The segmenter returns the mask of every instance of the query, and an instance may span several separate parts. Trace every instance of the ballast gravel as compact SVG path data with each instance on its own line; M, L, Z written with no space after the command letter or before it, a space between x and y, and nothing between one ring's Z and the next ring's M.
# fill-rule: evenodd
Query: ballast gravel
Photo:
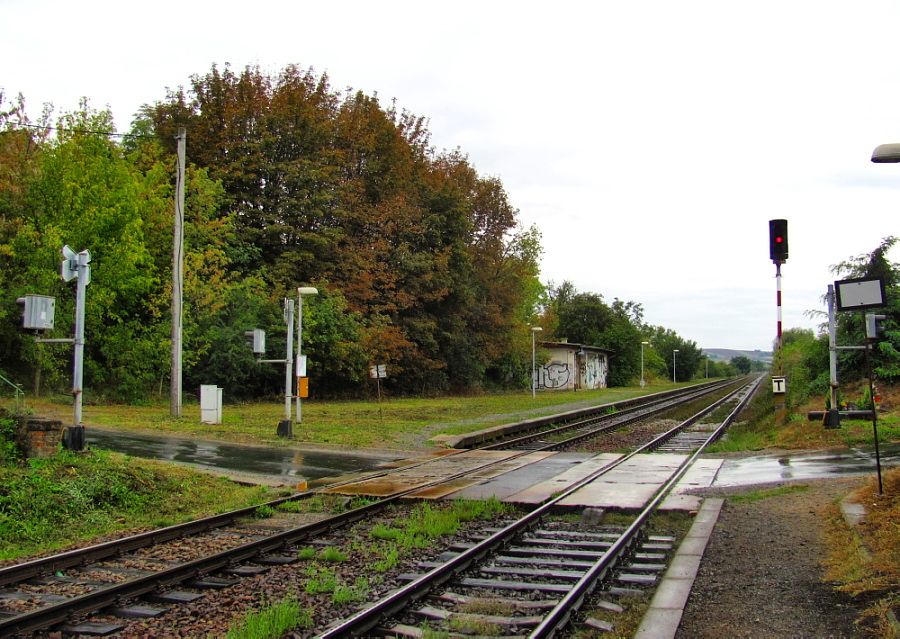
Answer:
M857 478L801 482L807 489L753 501L727 500L735 494L775 487L781 484L738 489L710 490L705 493L726 498L704 555L675 639L766 638L850 638L871 636L853 624L862 606L847 595L835 591L830 584L823 582L825 550L823 538L827 508L863 484L867 478Z

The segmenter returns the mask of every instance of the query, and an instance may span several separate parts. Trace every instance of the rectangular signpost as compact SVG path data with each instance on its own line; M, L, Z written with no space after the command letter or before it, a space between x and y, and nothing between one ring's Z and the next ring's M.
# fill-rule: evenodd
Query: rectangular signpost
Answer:
M885 284L883 278L853 278L834 282L836 294L838 311L852 311L857 310L862 313L863 327L867 326L864 310L869 309L883 307L885 303ZM866 338L864 347L867 375L869 380L870 400L872 404L872 420L879 494L883 494L883 489L880 460L880 456L877 426L877 416L872 368L870 353L871 343L875 340Z

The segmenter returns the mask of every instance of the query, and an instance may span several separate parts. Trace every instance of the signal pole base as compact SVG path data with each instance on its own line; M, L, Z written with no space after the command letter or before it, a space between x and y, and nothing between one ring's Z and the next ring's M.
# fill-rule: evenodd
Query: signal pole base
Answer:
M292 425L292 420L287 419L279 421L277 429L277 437L288 438L288 439L293 438Z
M63 445L65 449L76 452L80 452L85 450L85 427L82 425L73 425L65 428L63 435Z

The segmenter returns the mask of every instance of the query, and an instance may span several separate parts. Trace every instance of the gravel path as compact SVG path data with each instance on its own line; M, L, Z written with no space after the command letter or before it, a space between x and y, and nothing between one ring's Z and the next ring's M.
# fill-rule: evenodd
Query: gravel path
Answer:
M831 638L868 636L853 624L858 612L858 603L822 582L823 536L827 508L865 482L864 477L806 482L809 489L751 502L727 500L707 547L677 635L677 639L740 637L766 638L799 637ZM752 489L711 491L714 495L727 497L735 493L767 488L755 485Z

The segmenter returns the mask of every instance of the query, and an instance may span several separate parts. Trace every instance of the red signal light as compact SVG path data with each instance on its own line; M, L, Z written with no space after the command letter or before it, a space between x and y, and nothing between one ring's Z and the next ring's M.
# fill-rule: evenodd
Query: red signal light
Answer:
M781 219L769 220L770 259L777 263L782 263L786 261L788 257L788 235L787 220Z

